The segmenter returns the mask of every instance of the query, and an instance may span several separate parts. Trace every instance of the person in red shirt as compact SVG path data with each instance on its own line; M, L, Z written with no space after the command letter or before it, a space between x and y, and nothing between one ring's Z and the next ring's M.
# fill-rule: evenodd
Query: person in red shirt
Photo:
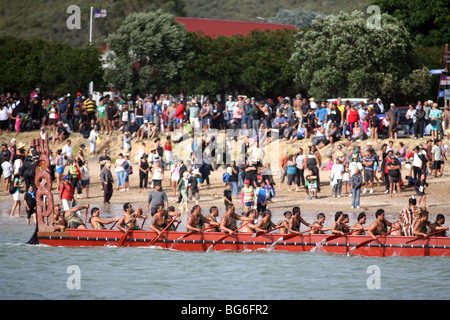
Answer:
M73 195L73 188L68 177L66 175L63 179L63 184L61 184L59 188L60 200L60 204L64 212L68 210L72 207Z
M177 125L179 129L182 129L183 123L183 121L185 117L185 108L182 102L180 101L175 111L175 116L177 120Z
M357 123L359 120L359 114L354 105L351 105L351 106L347 113L347 122L351 133L352 131L353 133L353 128L356 122Z

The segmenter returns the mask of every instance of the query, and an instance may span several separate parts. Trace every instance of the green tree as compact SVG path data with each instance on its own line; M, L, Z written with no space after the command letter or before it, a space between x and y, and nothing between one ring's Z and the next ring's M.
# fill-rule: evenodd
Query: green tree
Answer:
M93 81L100 89L103 84L103 72L101 64L101 52L97 48L88 46L86 47L74 48L69 45L62 42L52 41L46 41L39 38L35 38L28 40L12 37L0 37L0 66L0 92L4 92L16 90L24 94L31 91L38 86L43 92L48 94L55 93L60 94L70 92L87 91L89 82Z
M264 97L291 93L294 74L293 69L289 62L293 47L296 30L286 29L273 31L254 31L246 36L240 35L229 37L221 36L214 38L198 34L190 33L193 49L195 56L186 66L182 73L182 80L180 85L185 92L209 95L221 94L223 96L229 94L244 93L258 97Z
M388 13L404 23L406 28L410 33L416 45L431 46L441 46L450 43L450 4L448 0L430 0L426 1L420 0L375 0L370 3L380 7L382 13Z
M192 56L189 40L185 27L175 21L174 15L158 10L147 13L133 13L128 16L118 30L107 37L108 51L106 59L105 81L113 85L115 89L133 93L158 90L168 88L172 82L179 79L179 73Z
M416 55L409 34L401 22L387 14L381 15L380 27L373 29L366 27L367 19L361 11L355 11L351 13L342 12L337 16L332 15L325 18L317 18L312 24L311 29L300 31L296 37L295 51L291 59L296 75L295 79L302 86L308 90L309 95L317 98L344 97L367 97L372 98L379 97L391 101L399 103L410 99L414 100L421 95L428 92L430 77L428 70L422 65Z
M269 22L290 24L295 26L298 28L310 27L313 20L315 20L319 16L323 17L327 15L317 12L310 10L303 9L302 7L298 7L298 8L294 10L285 9L279 8L277 14L273 17L268 19Z

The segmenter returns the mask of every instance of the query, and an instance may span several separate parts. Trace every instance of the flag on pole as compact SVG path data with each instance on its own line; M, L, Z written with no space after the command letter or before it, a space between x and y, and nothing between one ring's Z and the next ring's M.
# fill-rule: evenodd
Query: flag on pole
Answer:
M102 18L106 17L107 13L107 11L105 10L95 9L95 13L94 17L97 18Z

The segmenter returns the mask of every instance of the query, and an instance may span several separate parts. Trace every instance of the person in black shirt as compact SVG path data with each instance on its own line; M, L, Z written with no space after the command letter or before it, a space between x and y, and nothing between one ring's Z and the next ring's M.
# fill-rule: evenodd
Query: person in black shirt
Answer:
M226 209L228 205L233 204L232 197L231 184L230 182L226 182L225 185L225 190L223 191L224 199L224 203Z

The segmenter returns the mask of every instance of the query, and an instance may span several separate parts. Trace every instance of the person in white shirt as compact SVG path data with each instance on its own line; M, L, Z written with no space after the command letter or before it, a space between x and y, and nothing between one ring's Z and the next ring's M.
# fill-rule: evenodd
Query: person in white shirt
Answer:
M68 160L72 160L73 157L71 141L69 138L66 143L67 144L63 146L61 154Z
M94 125L94 126L90 133L88 140L90 144L90 148L91 156L92 157L96 155L96 146L97 138L99 135L98 129L96 125Z
M342 183L344 168L344 167L340 160L336 160L332 167L331 174L332 195L332 197L341 197Z
M3 175L5 186L5 192L9 192L9 187L11 182L11 178L14 170L11 161L7 161L7 160L1 164Z
M2 134L4 129L7 132L9 132L9 119L11 115L11 110L6 105L0 104L0 134Z

